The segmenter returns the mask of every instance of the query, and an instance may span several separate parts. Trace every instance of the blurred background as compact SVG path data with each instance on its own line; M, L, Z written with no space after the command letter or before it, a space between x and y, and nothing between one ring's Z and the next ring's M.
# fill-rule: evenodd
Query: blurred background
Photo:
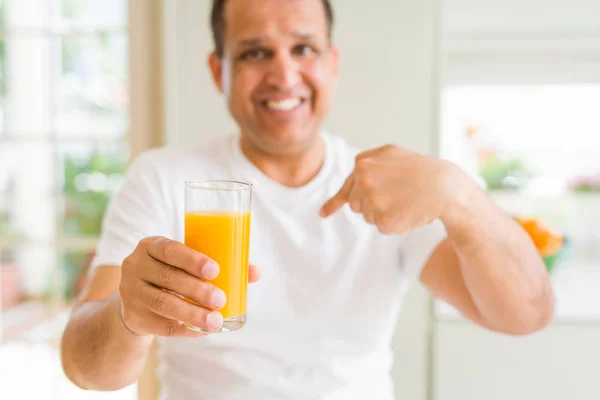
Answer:
M518 220L535 241L557 293L556 321L542 333L518 338L490 333L467 322L448 305L430 298L419 285L412 289L401 316L394 345L397 356L393 372L399 399L423 400L536 399L599 399L600 389L596 377L600 364L600 174L600 5L597 0L402 0L387 1L333 0L337 18L334 36L341 49L341 79L335 106L325 128L364 149L391 142L456 162L481 183L497 203ZM141 382L114 394L87 393L72 386L61 372L57 346L72 303L84 283L87 266L100 233L103 213L132 157L151 146L195 143L236 130L211 82L205 62L212 45L208 22L209 0L0 0L0 399L41 398L52 399L151 399L156 388L151 363Z

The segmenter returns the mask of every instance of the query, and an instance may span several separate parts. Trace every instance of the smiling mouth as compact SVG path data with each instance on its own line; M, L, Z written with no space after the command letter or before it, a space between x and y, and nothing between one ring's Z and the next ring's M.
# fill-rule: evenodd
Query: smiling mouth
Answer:
M265 100L260 103L268 109L275 111L281 111L286 112L291 111L297 108L304 103L305 99L298 97L294 97L296 98L291 98L283 100L278 101L272 100Z

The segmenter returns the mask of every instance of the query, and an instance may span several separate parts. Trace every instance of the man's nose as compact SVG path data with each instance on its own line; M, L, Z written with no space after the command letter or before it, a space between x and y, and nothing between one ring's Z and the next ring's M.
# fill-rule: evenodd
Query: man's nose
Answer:
M290 54L279 54L271 60L267 74L266 80L268 85L279 90L288 90L294 88L300 81L301 77L299 64Z

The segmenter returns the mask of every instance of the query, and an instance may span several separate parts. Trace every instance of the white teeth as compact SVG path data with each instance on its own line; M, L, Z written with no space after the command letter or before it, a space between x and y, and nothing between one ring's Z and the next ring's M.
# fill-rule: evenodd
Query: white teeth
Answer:
M295 108L300 105L302 99L298 98L290 98L292 99L288 99L280 101L267 101L266 103L268 107L274 110L281 111L289 111Z

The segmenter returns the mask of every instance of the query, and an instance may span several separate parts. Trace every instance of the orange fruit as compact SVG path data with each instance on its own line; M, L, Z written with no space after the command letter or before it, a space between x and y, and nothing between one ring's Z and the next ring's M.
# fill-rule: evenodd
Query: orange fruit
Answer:
M560 233L538 218L521 218L517 217L515 219L529 235L539 252L543 255L552 255L557 253L561 248L564 242L564 238Z

